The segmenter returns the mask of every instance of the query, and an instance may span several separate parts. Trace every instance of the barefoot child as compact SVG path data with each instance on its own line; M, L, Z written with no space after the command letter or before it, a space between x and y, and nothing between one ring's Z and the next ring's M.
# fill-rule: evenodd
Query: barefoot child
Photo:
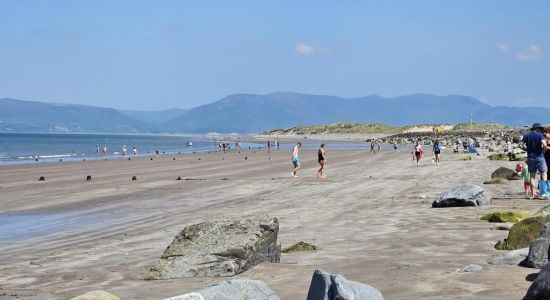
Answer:
M529 192L531 188L530 181L531 176L530 175L527 165L523 165L519 162L516 166L516 172L523 177L523 185L525 196L527 197L529 196Z

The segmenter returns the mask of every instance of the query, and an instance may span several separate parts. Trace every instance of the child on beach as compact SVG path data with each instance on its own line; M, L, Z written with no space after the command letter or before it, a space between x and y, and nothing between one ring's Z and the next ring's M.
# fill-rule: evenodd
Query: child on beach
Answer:
M529 196L529 192L531 188L530 181L531 176L530 175L527 165L523 165L519 162L516 166L516 172L523 177L523 184L525 196L527 197Z

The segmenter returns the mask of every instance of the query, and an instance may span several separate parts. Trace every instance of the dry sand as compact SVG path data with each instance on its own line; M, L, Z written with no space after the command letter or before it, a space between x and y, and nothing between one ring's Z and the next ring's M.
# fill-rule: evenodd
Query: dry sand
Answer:
M32 214L29 218L38 219L49 216L57 216L60 228L53 229L40 225L30 228L37 233L32 237L22 236L9 242L0 240L0 299L67 299L91 290L103 289L127 299L158 299L183 293L221 281L227 278L193 278L163 281L143 281L147 272L173 238L184 226L205 220L242 218L248 215L267 214L281 218L279 240L285 246L301 241L317 244L319 251L283 255L279 264L263 263L239 276L263 280L284 299L305 299L312 273L316 268L342 274L349 279L369 284L379 289L386 299L521 299L530 283L525 277L539 270L507 265L487 265L488 260L503 253L492 248L496 241L507 236L507 231L490 230L494 225L478 219L485 213L500 209L519 209L534 211L543 206L542 202L522 200L520 182L486 186L497 199L488 207L451 208L433 209L430 204L435 194L456 185L466 183L481 184L499 166L513 167L513 163L491 161L478 157L471 161L459 161L455 155L444 153L441 167L435 167L427 160L417 169L408 154L383 153L374 155L358 151L332 151L328 150L328 180L315 179L316 153L308 150L302 154L304 168L296 179L290 177L290 157L288 151L201 154L168 156L151 161L147 158L110 161L94 161L28 166L0 167L0 213L18 216ZM485 272L459 274L456 270L470 264L483 265ZM178 176L195 180L175 181ZM92 181L86 182L86 175L93 175ZM45 176L47 181L39 182L38 176ZM503 199L505 194L513 195L512 199ZM130 180L134 174L138 181Z

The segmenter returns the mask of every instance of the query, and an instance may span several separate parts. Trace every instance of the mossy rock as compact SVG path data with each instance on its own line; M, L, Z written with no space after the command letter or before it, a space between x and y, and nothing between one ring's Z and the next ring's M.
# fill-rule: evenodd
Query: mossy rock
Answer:
M545 223L550 222L550 215L545 216L530 217L525 219L513 225L510 230L507 238L496 243L495 248L499 250L513 250L522 248L529 247L538 236L543 227Z
M285 248L280 252L284 253L291 253L295 252L312 251L317 250L317 247L314 245L300 241L301 242L296 243L289 247Z
M538 211L532 215L533 217L540 216L546 216L550 215L550 205L542 208Z
M506 180L505 180L501 178L496 178L483 182L483 184L502 184L506 183Z
M493 223L500 223L509 222L514 223L518 222L523 219L527 218L529 215L529 213L521 211L497 211L495 212L489 213L480 218L482 219L480 220L485 220L490 222Z
M458 159L462 161L468 161L472 160L472 156L468 155L463 155L465 156L460 156Z

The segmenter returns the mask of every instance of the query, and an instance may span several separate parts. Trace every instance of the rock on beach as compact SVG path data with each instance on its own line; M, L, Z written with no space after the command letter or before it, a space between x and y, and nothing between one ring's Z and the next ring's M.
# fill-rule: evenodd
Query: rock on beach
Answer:
M189 277L210 277L233 276L241 273L264 261L271 262L280 262L280 247L277 243L279 224L277 218L266 217L234 221L210 221L192 225L184 228L166 249L160 259L150 270L146 278L150 280L158 280Z
M473 206L478 206L487 205L491 203L491 197L489 193L480 187L476 185L462 185L451 189L438 195L432 204L432 207L450 207Z

